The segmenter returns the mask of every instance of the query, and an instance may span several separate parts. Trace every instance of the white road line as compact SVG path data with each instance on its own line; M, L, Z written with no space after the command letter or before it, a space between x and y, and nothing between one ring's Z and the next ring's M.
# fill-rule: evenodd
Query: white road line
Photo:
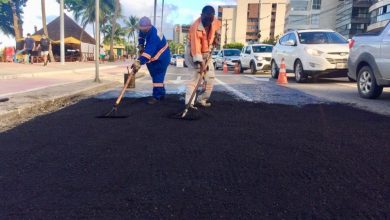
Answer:
M253 102L253 99L244 94L237 90L225 83L218 79L215 79L216 82L224 87L235 95L241 99L245 101L252 102Z
M269 78L267 77L262 77L250 76L246 75L247 78L250 78L256 81L260 81L267 82L269 81Z
M356 85L357 84L349 84L339 83L335 83L338 85L349 87L353 88L357 88Z

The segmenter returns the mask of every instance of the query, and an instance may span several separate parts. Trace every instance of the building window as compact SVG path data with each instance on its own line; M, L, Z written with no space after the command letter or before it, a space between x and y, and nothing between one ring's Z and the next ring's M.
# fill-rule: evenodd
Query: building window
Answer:
M320 10L321 8L321 0L311 0L313 1L312 4L312 9L315 10Z
M272 5L272 9L276 9L277 8L277 4L273 3Z
M311 22L310 20L311 24L315 25L319 25L320 18L319 15L312 15L311 18Z

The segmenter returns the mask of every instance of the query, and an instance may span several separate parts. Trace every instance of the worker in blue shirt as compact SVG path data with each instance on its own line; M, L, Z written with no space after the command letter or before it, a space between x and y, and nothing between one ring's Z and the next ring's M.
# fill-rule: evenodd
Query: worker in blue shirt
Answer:
M164 99L165 93L164 80L170 61L170 52L168 44L164 36L160 33L158 31L151 23L150 19L146 17L142 17L139 22L139 51L140 56L135 61L132 67L136 73L140 69L141 65L146 64L152 78L153 82L153 97L147 102L150 104L154 104Z

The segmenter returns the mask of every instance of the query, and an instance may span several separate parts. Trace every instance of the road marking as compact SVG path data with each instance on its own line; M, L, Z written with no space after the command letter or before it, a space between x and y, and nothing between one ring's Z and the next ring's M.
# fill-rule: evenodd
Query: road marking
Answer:
M216 82L221 85L234 94L241 99L245 101L252 102L253 102L253 99L249 97L241 92L237 90L225 83L218 79L215 79Z
M170 80L171 83L176 84L182 84L184 80L182 80L182 76L178 76L177 75L176 80Z
M249 76L246 75L247 78L250 78L256 81L269 82L270 79L267 77L263 77Z
M357 88L356 84L351 84L339 83L335 83L338 85L349 87L353 88Z

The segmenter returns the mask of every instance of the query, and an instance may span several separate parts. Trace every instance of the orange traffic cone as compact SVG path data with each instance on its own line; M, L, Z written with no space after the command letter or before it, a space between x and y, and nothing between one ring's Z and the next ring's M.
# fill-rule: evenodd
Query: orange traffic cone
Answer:
M282 58L280 66L279 74L277 82L279 84L286 84L288 83L286 71L286 67L285 63L284 58Z
M239 65L238 63L235 63L234 72L236 74L240 74L240 70Z
M227 61L224 61L223 66L223 73L228 73L228 68L226 62Z

